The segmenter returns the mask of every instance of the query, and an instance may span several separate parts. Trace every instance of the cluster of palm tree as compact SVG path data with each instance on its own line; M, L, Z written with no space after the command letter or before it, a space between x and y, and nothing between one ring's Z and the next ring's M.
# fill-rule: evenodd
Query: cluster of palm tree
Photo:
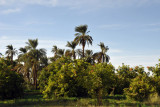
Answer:
M98 46L100 46L101 50L101 52L92 53L94 52L91 50L85 50L85 48L86 44L91 45L92 45L93 40L91 36L87 34L90 32L88 31L87 30L88 26L86 25L82 25L75 27L75 28L75 32L78 32L74 35L76 36L74 40L70 42L68 41L66 45L66 47L68 47L71 49L66 49L68 50L58 48L56 45L53 46L52 51L54 54L54 56L50 58L47 58L46 54L46 50L42 48L41 49L37 49L38 43L38 39L29 39L27 43L26 41L26 46L19 49L19 54L18 51L11 45L6 46L7 50L5 54L7 55L7 60L9 60L12 64L13 62L13 56L17 55L18 53L18 59L15 61L19 64L16 65L17 67L16 71L23 74L27 79L28 82L33 82L34 85L37 90L37 79L38 71L43 70L41 69L48 65L48 59L50 59L50 61L55 61L60 58L63 57L68 57L74 60L78 58L79 59L83 59L93 64L94 63L99 63L108 62L109 60L109 56L105 53L110 49L101 42ZM76 47L78 44L82 46L82 49L76 49Z
M38 39L33 40L29 39L28 42L25 43L28 44L24 47L22 47L18 50L20 51L18 57L18 59L16 60L18 63L15 68L16 68L16 71L23 74L26 78L27 76L28 81L30 82L31 79L33 79L33 83L34 83L36 90L37 88L37 74L39 70L40 70L48 64L48 60L46 54L46 50L44 49L37 49L38 43ZM7 55L7 60L11 61L12 64L13 62L13 56L19 53L18 52L15 48L14 49L12 45L9 45L5 47L7 47L7 50L5 54Z
M54 57L50 58L55 61L56 59L61 57L63 56L70 57L75 60L78 56L78 59L86 59L86 61L91 62L96 62L101 63L110 61L109 60L109 56L106 54L109 49L108 46L105 46L104 43L100 42L101 43L97 45L100 46L101 50L101 52L97 52L93 54L93 51L91 50L85 50L85 48L86 44L91 45L92 45L93 38L92 40L92 38L89 34L88 36L89 31L87 31L88 26L86 25L80 25L82 26L77 26L75 29L76 32L78 32L74 35L76 36L74 40L70 42L68 40L66 47L72 48L71 49L70 51L69 49L65 51L64 49L60 49L55 45L53 46L52 51L54 53ZM75 49L78 44L82 46L82 49L79 49L75 50Z

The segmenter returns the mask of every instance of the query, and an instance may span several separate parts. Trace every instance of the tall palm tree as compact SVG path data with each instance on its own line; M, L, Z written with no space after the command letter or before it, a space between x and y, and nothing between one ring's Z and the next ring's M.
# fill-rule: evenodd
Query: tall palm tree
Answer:
M89 31L87 31L88 26L86 25L79 25L81 26L77 26L75 29L76 32L79 32L75 34L76 38L74 40L77 44L82 45L83 56L82 56L84 59L85 55L84 52L85 54L84 49L87 42L88 46L90 43L92 46L92 41L93 41L92 37L88 35Z
M100 45L102 56L102 62L108 62L109 60L109 56L105 53L109 50L108 46L105 46L103 42L100 42L99 47Z
M45 56L46 58L46 50L41 48L42 49L37 49L38 43L38 39L32 40L33 39L29 39L27 43L26 41L27 46L25 47L29 50L28 54L28 58L29 58L32 65L32 70L34 83L36 90L37 88L37 73L40 67L41 58L42 60Z
M100 46L101 50L101 52L98 52L93 55L94 59L97 59L99 63L102 62L102 63L107 62L109 62L110 57L105 53L109 50L108 46L105 46L103 42L99 42L101 43L97 45Z
M23 75L27 77L27 78L30 83L30 70L29 69L31 66L27 51L29 51L25 48L22 48L22 46L19 50L20 52L18 53L20 53L18 57L18 61L24 63L22 64L21 65L18 70L18 72L23 74Z
M12 45L8 45L6 46L7 50L5 54L7 55L7 57L11 62L12 64L13 62L13 56L17 54L17 51L15 47L14 49Z
M70 42L68 41L66 46L72 49L72 53L73 59L77 59L76 58L75 52L76 54L75 49L77 45L78 44L74 41Z

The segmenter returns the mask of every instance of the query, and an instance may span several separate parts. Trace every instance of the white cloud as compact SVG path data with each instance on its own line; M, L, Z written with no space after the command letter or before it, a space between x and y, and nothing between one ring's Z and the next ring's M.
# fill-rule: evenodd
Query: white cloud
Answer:
M20 8L16 8L14 9L9 9L1 11L2 14L7 14L19 12L22 10Z

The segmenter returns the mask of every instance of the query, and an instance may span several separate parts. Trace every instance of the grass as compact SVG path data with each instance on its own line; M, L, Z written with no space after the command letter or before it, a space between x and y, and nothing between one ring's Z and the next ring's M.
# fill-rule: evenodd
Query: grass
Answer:
M72 106L75 107L85 107L83 106L90 107L94 107L98 104L97 103L96 99L86 98L69 98L51 99L44 99L42 95L39 91L35 90L31 91L26 91L23 97L19 99L14 99L10 100L0 101L0 107L68 107ZM117 95L113 96L108 96L104 98L102 102L103 102L103 106L100 107L159 107L159 105L154 103L155 104L153 104L149 102L139 102L131 100L126 99L126 97L121 95Z

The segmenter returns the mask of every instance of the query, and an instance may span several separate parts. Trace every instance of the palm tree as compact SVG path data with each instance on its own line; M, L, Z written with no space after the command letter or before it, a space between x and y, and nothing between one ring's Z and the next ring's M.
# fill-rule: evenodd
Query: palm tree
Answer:
M34 83L36 90L37 88L37 73L40 67L40 63L43 58L46 58L46 50L44 49L37 49L38 43L38 39L33 40L29 39L27 43L26 41L27 46L25 47L29 50L28 54L28 58L29 58L32 65L32 70Z
M18 56L19 61L21 61L25 58L22 57L27 53L27 49L25 48L20 47L22 48L19 49L20 53L19 51L20 54Z
M83 57L82 55L83 59L85 57L84 53L84 49L87 42L88 46L90 43L92 46L92 42L93 40L91 36L87 35L89 32L89 30L87 33L87 30L88 26L86 25L79 25L81 26L77 26L75 29L76 32L79 32L75 34L76 38L74 40L77 44L82 45L82 46L83 55L82 53Z
M97 59L99 63L102 62L102 63L107 62L109 62L109 58L110 59L108 55L105 53L109 50L108 46L105 46L103 42L99 42L101 43L97 45L100 46L101 50L101 52L98 52L93 55L94 59Z
M78 59L83 57L83 54L82 49L77 49L76 51L78 58Z
M69 49L65 51L65 57L70 57L71 59L72 55L71 49L70 51Z
M91 50L85 50L85 57L92 57L93 53L93 51Z
M65 49L58 49L58 53L57 51L58 56L62 57L62 55L63 57L65 53Z
M68 41L66 46L72 49L72 54L74 61L76 59L75 50L75 49L77 45L78 44L74 41L70 42Z
M93 51L91 50L85 50L85 53L86 61L90 63L93 63L93 57L92 59L93 53Z
M30 72L29 68L31 67L30 61L28 57L27 49L26 48L22 48L22 46L19 50L20 52L18 53L20 53L18 57L18 61L24 63L22 64L21 65L18 70L18 72L23 74L23 75L27 77L27 78L30 83Z
M17 50L15 48L14 49L12 45L7 45L6 48L7 46L7 50L5 54L7 55L7 57L11 62L12 64L13 62L13 56L17 54Z
M54 45L51 52L55 53L54 54L54 58L57 54L58 52L58 49L56 45Z
M0 58L2 55L2 53L0 53Z

